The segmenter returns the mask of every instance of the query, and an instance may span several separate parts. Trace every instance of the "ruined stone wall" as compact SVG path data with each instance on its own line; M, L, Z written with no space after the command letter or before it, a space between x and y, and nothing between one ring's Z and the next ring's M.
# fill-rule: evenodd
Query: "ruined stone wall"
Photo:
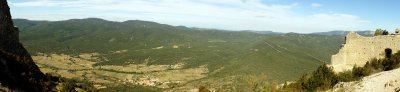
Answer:
M384 35L371 37L367 37L361 36L354 32L350 32L346 37L346 42L337 54L333 55L331 59L331 65L334 69L335 72L339 72L352 69L354 65L358 66L362 66L366 64L365 63L373 58L383 58L385 54L384 49L388 48L392 49L393 52L397 52L400 48L400 35Z

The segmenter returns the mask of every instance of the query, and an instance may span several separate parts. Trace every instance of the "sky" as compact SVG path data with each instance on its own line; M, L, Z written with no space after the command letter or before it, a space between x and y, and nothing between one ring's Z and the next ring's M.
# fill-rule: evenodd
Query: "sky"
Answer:
M100 18L112 21L141 20L150 21L177 26L181 26L218 29L235 31L244 30L264 31L287 32L307 33L340 30L352 31L365 30L374 30L378 28L386 29L391 32L400 27L400 0L8 0L13 18L20 18L32 20L45 20L56 21L72 19L95 18Z

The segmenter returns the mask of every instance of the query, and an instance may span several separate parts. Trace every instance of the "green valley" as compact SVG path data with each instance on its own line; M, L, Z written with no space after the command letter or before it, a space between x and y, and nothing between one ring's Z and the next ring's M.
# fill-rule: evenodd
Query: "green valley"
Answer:
M298 78L303 74L314 70L319 66L325 63L329 63L331 55L337 52L344 40L344 36L334 35L298 34L299 33L272 33L262 34L250 31L232 31L211 29L195 28L190 28L182 26L173 26L146 21L134 20L122 22L117 22L94 18L86 19L74 19L62 21L34 21L22 19L14 19L14 23L20 30L20 39L24 46L34 57L35 62L41 67L41 70L60 75L71 75L70 78L86 79L95 78L110 82L102 82L98 84L108 86L101 90L122 89L114 85L121 85L127 82L125 77L128 76L134 80L139 80L145 76L150 79L158 79L164 83L155 83L156 86L149 86L153 90L180 90L195 89L201 86L205 86L215 89L233 90L246 84L242 79L247 76L252 75L263 75L268 76L266 80L281 83L285 81L292 81ZM53 65L54 62L71 63L70 65L62 66ZM124 75L124 77L108 76L103 75ZM142 85L137 82L131 82L132 85ZM165 87L161 87L165 82L170 83ZM70 67L75 64L78 66ZM184 75L189 73L193 75Z

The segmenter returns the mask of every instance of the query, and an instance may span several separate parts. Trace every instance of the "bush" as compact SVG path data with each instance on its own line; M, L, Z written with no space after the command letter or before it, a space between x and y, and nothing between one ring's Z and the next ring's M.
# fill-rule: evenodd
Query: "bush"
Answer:
M274 86L273 82L268 82L267 76L265 74L262 74L258 75L249 75L245 76L243 80L246 84L247 87L242 89L242 90L254 92L267 92L274 91L275 89L275 84Z
M61 92L75 92L75 88L76 84L77 81L73 79L69 79L71 80L68 80L62 84L62 87Z
M93 87L93 84L87 81L76 79L67 79L63 78L62 80L61 78L62 85L62 89L59 91L64 92L76 92L75 88L79 88L86 91L87 92L96 92L97 90L97 89Z
M389 34L388 31L387 31L383 29L376 29L374 36L383 35L388 35Z
M365 64L364 67L365 68L371 72L375 73L376 72L384 71L388 71L399 67L400 58L400 54L396 53L398 54L396 54L389 56L390 58L377 59L373 59Z
M341 72L337 74L337 80L341 82L347 82L352 81L357 79L353 76L353 72L351 71L343 71L345 72Z
M354 66L352 70L353 79L359 79L365 76L367 76L371 73L369 69L362 67L360 67Z
M354 66L352 70L353 71L346 71L338 73L337 74L333 72L332 68L328 67L325 65L321 65L318 69L313 72L309 74L305 74L293 83L289 84L284 83L286 84L279 90L283 91L294 92L302 92L306 91L310 92L319 91L323 91L331 88L340 82L344 82L355 81L360 79L371 74L383 71L387 71L390 70L400 67L399 63L400 61L400 51L394 54L391 54L391 50L385 49L386 57L381 59L375 59L377 58L372 59L363 66L362 67Z
M363 66L362 67L354 66L352 70L353 71L346 71L335 74L332 69L332 68L325 66L327 65L322 65L315 71L310 74L306 74L304 75L298 80L294 83L288 85L283 88L282 90L294 91L298 92L299 91L321 91L326 90L331 88L339 82L346 82L358 80L364 77L374 73L391 70L399 67L400 57L400 52L394 53L396 54L391 54L391 50L385 49L386 57L381 59L375 59L377 58L372 59Z
M319 68L310 75L305 74L298 80L294 83L290 84L286 89L288 89L292 91L313 91L322 90L326 90L333 87L338 81L336 74L333 72L332 68L327 66L328 65L321 65Z

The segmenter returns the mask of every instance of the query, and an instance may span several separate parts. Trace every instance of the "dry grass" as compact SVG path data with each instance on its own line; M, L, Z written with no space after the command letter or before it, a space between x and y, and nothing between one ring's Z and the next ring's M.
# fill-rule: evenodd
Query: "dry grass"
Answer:
M173 70L162 72L157 72L152 76L156 76L162 81L175 81L186 82L192 80L203 78L207 76L206 73L208 73L208 69L206 68L193 68L191 69L187 69Z
M43 54L45 55L37 56L32 56L32 57L35 62L36 63L43 66L49 66L60 69L75 70L90 69L94 68L91 66L96 63L80 58L70 57L72 56L61 54L62 55L54 54L50 54L52 55Z
M148 66L145 64L128 64L130 65L121 66L109 65L99 66L97 66L102 68L100 69L106 69L118 71L127 72L132 72L141 73L152 72L163 71L169 69L169 65L152 65Z
M122 66L108 65L92 67L94 66L91 66L97 62L90 62L89 59L95 59L100 58L98 53L86 53L78 55L80 57L72 57L68 55L60 54L38 54L37 56L33 56L34 61L38 64L42 72L47 73L51 73L60 75L67 78L77 78L84 79L98 83L103 83L107 84L116 83L127 83L126 80L134 80L147 77L153 78L159 80L159 82L181 83L185 83L189 81L198 79L206 77L208 72L209 72L205 65L200 66L197 68L183 69L183 63L179 63L172 65L157 65L135 64L131 64Z

